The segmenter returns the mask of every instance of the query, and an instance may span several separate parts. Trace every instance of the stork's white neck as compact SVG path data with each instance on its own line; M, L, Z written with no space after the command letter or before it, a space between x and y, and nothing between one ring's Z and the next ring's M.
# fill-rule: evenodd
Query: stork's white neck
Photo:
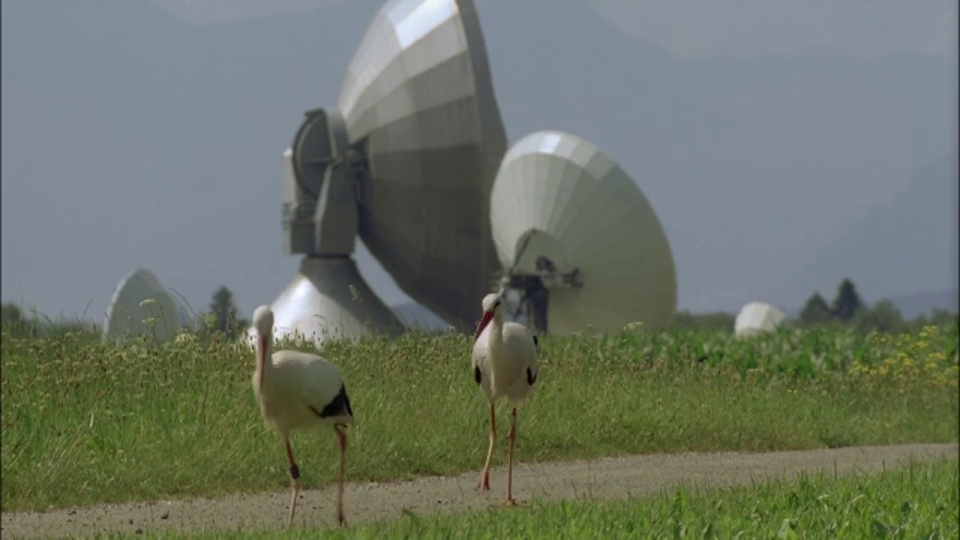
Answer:
M489 328L487 339L489 347L499 349L503 343L503 331L502 316L498 311L491 320L488 326Z
M268 334L263 336L258 336L257 341L257 362L256 369L259 379L259 383L262 388L265 375L272 367L272 363L270 359L272 346L272 334Z

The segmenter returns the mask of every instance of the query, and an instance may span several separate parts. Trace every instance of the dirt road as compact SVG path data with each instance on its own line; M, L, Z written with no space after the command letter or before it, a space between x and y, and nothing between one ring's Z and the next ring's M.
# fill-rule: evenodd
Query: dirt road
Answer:
M909 459L958 458L958 443L843 448L839 449L760 453L664 454L601 459L593 461L520 465L515 469L515 496L522 500L540 500L621 498L656 493L682 483L707 487L731 486L774 477L793 477L800 471L835 470L841 474L853 471L873 471L899 467ZM288 509L289 491L263 494L240 494L214 499L191 499L96 506L43 512L3 513L2 518L2 538L29 538L113 532L214 529L225 530L273 528L284 526ZM405 510L423 514L459 512L486 508L501 501L505 487L505 468L492 470L492 491L485 494L475 491L479 473L473 472L453 477L429 477L401 483L348 484L345 499L348 523L355 524L398 518ZM303 492L298 505L299 524L335 526L332 487L321 490Z

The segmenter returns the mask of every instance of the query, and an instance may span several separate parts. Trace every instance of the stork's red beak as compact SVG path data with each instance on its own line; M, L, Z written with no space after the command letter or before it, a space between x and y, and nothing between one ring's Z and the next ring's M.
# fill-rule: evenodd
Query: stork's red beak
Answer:
M485 328L487 326L494 316L494 313L491 311L485 311L482 316L482 317L477 326L474 339L476 341L479 337Z

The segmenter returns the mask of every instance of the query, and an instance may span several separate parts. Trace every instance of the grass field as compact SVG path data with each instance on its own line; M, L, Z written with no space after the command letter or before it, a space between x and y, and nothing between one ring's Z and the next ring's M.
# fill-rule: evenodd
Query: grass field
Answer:
M436 539L459 538L579 538L589 539L690 537L699 538L857 538L915 538L934 539L958 537L958 461L951 460L943 462L920 462L878 474L856 474L835 479L829 474L801 475L791 481L777 481L746 488L731 488L707 491L688 486L654 497L617 501L581 501L531 505L520 509L494 509L477 513L439 517L408 516L397 521L345 529L290 529L266 532L210 531L187 534L164 533L162 537L196 540L220 538L281 539L312 538L347 539L399 538ZM147 533L136 538L159 538Z
M626 333L606 338L571 337L542 340L542 375L532 400L520 412L517 460L534 461L687 450L771 450L866 444L957 441L958 434L957 326L898 335L859 335L842 329L784 331L755 340L738 340L723 332ZM83 333L52 338L22 338L5 334L2 340L2 511L241 491L282 490L289 485L282 443L261 422L251 387L253 353L231 342L202 342L189 335L158 348L140 344L120 348L102 345ZM394 342L372 339L357 343L331 343L324 352L342 367L359 424L352 428L347 473L350 480L391 480L480 469L486 448L486 414L469 369L469 337L411 335ZM305 488L333 481L336 449L333 435L312 433L294 436ZM503 462L504 445L494 459Z

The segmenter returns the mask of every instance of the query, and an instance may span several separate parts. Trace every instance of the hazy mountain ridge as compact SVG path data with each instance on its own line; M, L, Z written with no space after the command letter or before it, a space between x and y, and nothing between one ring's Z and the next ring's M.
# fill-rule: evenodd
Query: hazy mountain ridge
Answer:
M3 3L3 194L8 202L3 209L4 299L36 301L43 311L81 311L92 298L91 313L102 313L116 282L132 268L144 265L199 307L219 284L233 288L244 313L278 295L292 277L300 258L282 254L280 233L281 155L308 108L334 105L348 64L379 3L346 3L321 12L283 15L228 25L191 26L143 2L52 3L14 0ZM807 285L782 284L782 277L807 264L825 277L835 270L828 262L815 262L826 241L846 234L855 222L896 197L918 165L940 156L954 141L956 70L946 62L915 55L894 55L873 63L820 54L682 63L651 43L625 37L581 2L546 11L531 3L478 3L497 98L511 142L536 129L565 129L596 143L635 177L661 218L677 261L681 309L731 311L765 291L774 300L795 306L811 294ZM392 305L402 297L361 247L356 256L367 281ZM947 286L906 270L888 288L891 293ZM949 241L950 230L904 233L934 246ZM856 260L844 271L868 281L875 265ZM936 259L919 260L915 268L937 266ZM63 258L71 261L65 281ZM62 290L45 284L71 283Z
M828 287L834 287L846 276L856 284L861 295L873 298L894 297L920 290L934 290L939 283L958 283L958 189L957 156L955 152L929 164L914 175L907 186L892 203L875 209L853 224L847 231L823 245L816 259L781 284L782 289L806 288L811 293L817 289L823 294ZM903 275L912 276L914 283L909 289L903 285Z
M517 3L502 8L511 23L485 27L498 97L512 141L535 129L558 128L583 136L612 156L636 179L658 213L672 246L678 273L680 305L696 310L735 309L749 298L776 287L780 276L810 262L827 240L841 234L874 205L887 203L902 190L914 169L951 146L955 113L955 76L948 62L904 53L873 62L819 54L680 62L651 44L606 31L605 22L578 4L544 13L527 3ZM808 293L801 288L774 291L786 303L800 303ZM923 285L906 274L895 292L911 290ZM520 29L534 24L550 30L532 39ZM949 229L927 235L948 239ZM592 36L592 40L568 39L573 35ZM503 82L526 79L524 86Z

